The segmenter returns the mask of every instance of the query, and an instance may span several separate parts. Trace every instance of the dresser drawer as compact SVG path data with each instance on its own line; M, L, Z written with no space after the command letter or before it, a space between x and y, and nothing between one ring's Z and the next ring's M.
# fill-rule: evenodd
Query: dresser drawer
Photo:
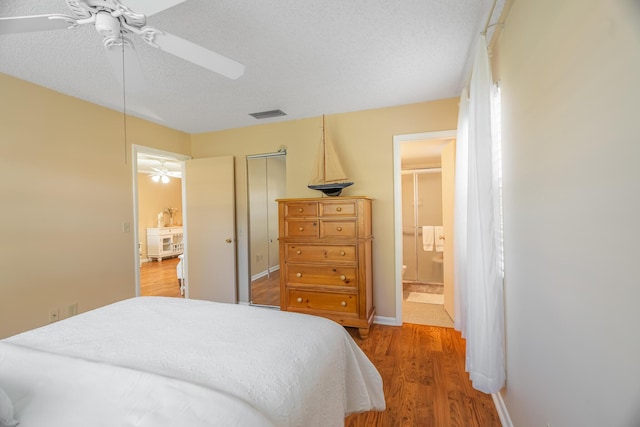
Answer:
M320 216L356 216L356 212L357 210L355 201L321 201L320 204Z
M319 234L320 238L350 238L352 239L357 237L357 225L355 220L320 220L320 230Z
M287 244L285 247L285 259L289 261L300 262L324 262L347 263L356 263L356 245L323 245Z
M358 312L357 308L357 295L353 294L319 292L296 289L289 289L288 296L288 308L301 311L308 310L330 311L335 312L356 314Z
M285 206L285 217L314 217L318 216L318 206L317 202L299 202L295 203L287 203Z
M285 220L284 225L284 237L309 237L318 238L318 220L304 220Z
M287 264L286 273L286 279L288 284L298 284L324 286L357 287L357 267L335 266L312 265L306 264Z

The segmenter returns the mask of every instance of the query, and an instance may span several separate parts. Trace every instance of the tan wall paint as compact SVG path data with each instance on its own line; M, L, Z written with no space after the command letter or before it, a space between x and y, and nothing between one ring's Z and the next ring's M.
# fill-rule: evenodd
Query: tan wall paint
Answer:
M636 0L605 1L595 0L514 0L496 49L503 97L503 129L506 343L507 383L503 396L514 426L640 426L639 389L640 319L640 276L638 266L640 227L640 126L638 102L640 95L640 6Z
M326 122L345 170L355 184L344 191L343 195L365 195L373 198L373 229L374 235L373 256L374 302L379 316L395 318L395 300L393 160L393 136L396 135L456 129L458 99L448 99L438 101L326 116ZM202 134L192 135L192 154L194 158L227 155L236 156L236 194L238 253L238 271L249 271L246 256L247 250L246 164L244 155L276 151L282 145L287 146L287 197L310 197L319 196L318 192L306 188L310 176L316 151L321 138L322 117L282 122ZM247 301L247 274L239 276L240 301Z
M0 187L1 207L0 233L3 242L0 251L0 338L48 323L50 308L60 308L60 318L67 317L67 306L76 302L81 312L135 295L134 275L135 253L133 232L123 233L123 222L128 222L133 230L133 201L131 143L189 154L189 135L130 117L127 121L127 143L125 147L123 114L4 75L0 75Z
M182 180L178 178L170 178L169 183L153 182L148 174L138 173L138 197L139 241L141 244L143 258L147 258L147 251L146 228L155 228L158 226L157 217L158 213L162 212L167 208L175 208L179 210L174 216L174 225L182 225ZM163 226L169 225L169 213L163 214Z

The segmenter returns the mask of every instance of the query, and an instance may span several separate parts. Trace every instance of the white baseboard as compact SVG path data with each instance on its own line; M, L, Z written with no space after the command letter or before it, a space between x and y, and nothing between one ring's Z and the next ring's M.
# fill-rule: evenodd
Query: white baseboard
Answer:
M501 393L493 393L492 396L502 427L514 427L512 422L506 406Z
M374 320L373 323L378 324L390 326L397 326L396 319L396 318L378 316L374 316Z
M251 281L253 281L268 275L268 273L272 273L279 270L281 266L277 265L276 266L270 267L268 271L266 270L263 271L252 276L251 277Z

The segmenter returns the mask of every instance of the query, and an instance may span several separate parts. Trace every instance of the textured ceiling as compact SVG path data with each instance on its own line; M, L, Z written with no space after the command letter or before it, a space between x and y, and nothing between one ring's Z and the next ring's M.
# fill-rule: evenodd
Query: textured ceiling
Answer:
M197 133L258 124L426 101L459 96L469 72L469 56L478 35L485 25L493 0L220 0L189 0L148 18L148 25L172 33L245 64L245 74L236 80L226 78L151 47L136 38L134 42L150 90L141 94L129 93L125 96L107 61L100 37L91 26L68 30L0 35L0 72L26 80L121 112L125 98L127 112L184 132ZM0 0L0 17L70 12L63 0ZM257 121L249 113L282 108L288 116ZM499 0L494 16L498 16L504 0Z

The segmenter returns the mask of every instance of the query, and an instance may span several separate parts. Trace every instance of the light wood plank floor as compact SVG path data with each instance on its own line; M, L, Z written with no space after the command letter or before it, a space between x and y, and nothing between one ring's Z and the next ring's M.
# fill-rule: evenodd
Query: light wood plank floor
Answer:
M251 282L251 304L274 306L280 307L280 271L278 270L273 272L269 275L270 277L265 276Z
M387 409L383 412L369 412L348 416L345 421L345 427L394 427L398 426L435 427L501 427L500 421L491 396L473 389L465 368L465 346L459 332L449 328L405 324L401 327L378 325L374 324L367 339L363 340L357 336L357 329L348 328L350 334L379 370L383 379Z
M345 421L345 427L500 427L500 422L491 397L474 389L464 368L465 358L465 344L459 333L453 329L404 323L402 327L372 324L367 340L359 339L356 328L347 328L348 332L377 368L382 375L387 409L382 412L369 412L348 416ZM180 297L175 268L179 260L175 258L157 262L142 263L141 272L141 294ZM257 289L253 292L265 291Z
M153 261L142 263L140 273L140 294L143 296L164 296L181 298L180 290L177 275L176 269L179 259L175 258L164 259L162 262Z

